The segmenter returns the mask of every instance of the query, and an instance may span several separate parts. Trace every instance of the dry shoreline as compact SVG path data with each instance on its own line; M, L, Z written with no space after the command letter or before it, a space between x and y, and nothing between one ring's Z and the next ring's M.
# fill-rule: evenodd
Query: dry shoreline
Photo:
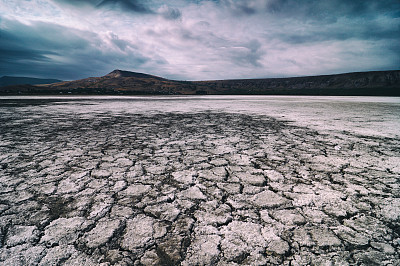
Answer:
M304 127L295 126L268 116L210 112L133 114L119 115L105 112L88 117L83 114L47 112L24 112L17 106L1 106L0 129L0 265L47 265L51 264L74 265L151 265L155 264L210 265L262 265L266 264L287 265L324 264L330 262L340 265L357 264L395 265L400 262L400 156L400 139L362 136L348 133L323 133Z

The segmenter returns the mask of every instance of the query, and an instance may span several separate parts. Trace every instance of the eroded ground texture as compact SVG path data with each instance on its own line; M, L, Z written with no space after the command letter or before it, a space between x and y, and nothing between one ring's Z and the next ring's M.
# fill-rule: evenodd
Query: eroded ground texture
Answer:
M1 107L0 123L0 265L275 265L400 265L400 143L399 139L360 136L343 133L322 133L264 116L213 112L185 113L123 114L100 113L89 116L72 112L38 112L12 105Z

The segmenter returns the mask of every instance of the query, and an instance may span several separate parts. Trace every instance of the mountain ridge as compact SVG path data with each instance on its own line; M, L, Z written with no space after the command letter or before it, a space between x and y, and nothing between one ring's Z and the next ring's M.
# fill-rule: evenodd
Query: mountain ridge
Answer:
M0 94L65 94L120 94L133 95L137 94L166 95L220 94L265 95L367 95L400 96L400 70L359 72L325 75L281 78L237 79L197 81L187 81L171 80L153 75L117 69L101 77L91 77L84 79L60 82L51 84L31 86L11 86L0 89Z

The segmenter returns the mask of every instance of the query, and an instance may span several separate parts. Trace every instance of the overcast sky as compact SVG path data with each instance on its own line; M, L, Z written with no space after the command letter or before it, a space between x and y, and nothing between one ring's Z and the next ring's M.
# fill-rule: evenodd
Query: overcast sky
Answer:
M303 76L360 71L385 70L400 70L400 0L182 0L161 1L157 0L0 0L0 75L42 77L69 80L104 75L116 69L148 73L172 79L193 80Z

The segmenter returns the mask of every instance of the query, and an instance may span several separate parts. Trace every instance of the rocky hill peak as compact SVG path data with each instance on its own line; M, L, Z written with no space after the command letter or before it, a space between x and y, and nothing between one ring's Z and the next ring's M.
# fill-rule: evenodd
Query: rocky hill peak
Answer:
M144 78L160 78L152 75L142 73L126 71L117 69L113 71L106 75L106 77L116 78L127 77Z

